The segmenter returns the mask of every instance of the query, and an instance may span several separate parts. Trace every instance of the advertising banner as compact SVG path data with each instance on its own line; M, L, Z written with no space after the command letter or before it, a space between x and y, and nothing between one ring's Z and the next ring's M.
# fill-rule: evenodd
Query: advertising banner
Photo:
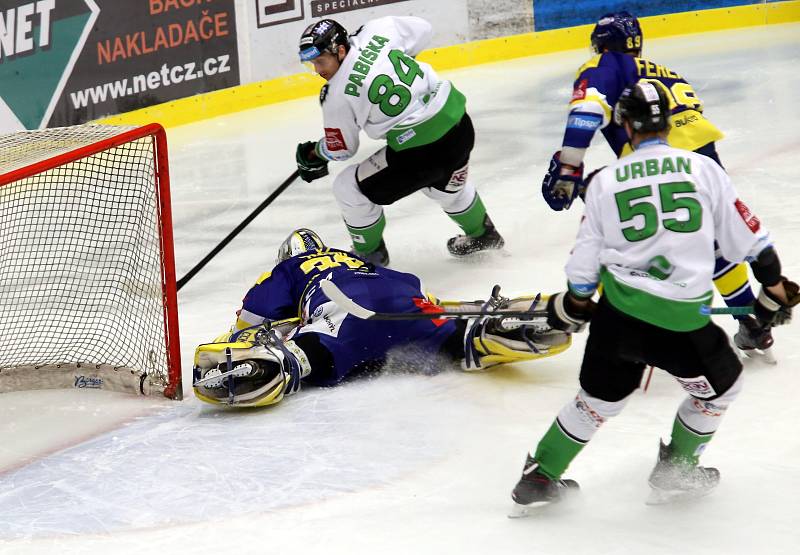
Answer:
M0 0L0 131L71 125L196 94L238 85L240 80L234 0Z
M303 70L297 55L299 36L305 28L314 21L325 18L335 19L352 33L368 20L385 16L413 15L425 18L433 24L434 34L430 47L458 44L469 39L469 22L466 0L322 0L247 0L247 8L249 63L243 74L243 81L248 82L260 81L296 73Z

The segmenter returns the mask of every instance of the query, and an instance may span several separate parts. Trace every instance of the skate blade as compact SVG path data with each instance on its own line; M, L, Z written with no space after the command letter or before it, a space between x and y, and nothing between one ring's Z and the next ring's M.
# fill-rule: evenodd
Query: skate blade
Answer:
M745 357L750 359L763 361L764 363L772 365L776 365L777 361L772 351L772 347L764 350L753 349L740 351Z
M465 254L458 254L448 251L450 256L458 260L476 262L480 262L493 257L498 257L507 258L511 256L511 253L506 250L504 246L498 249L494 248L486 249Z
M714 486L709 488L690 490L665 490L652 488L650 494L644 504L651 506L670 504L699 498L709 494L714 490Z
M540 502L535 502L528 505L524 505L513 502L511 510L508 515L508 518L513 519L524 518L538 512L538 510L552 503L551 501L544 501Z

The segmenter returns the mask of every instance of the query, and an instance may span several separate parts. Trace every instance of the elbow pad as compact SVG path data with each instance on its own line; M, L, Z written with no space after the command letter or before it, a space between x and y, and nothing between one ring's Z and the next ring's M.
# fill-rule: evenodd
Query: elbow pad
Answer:
M750 263L752 270L757 281L761 284L766 287L774 286L781 281L781 264L776 251L772 246L769 246L761 251L756 259Z

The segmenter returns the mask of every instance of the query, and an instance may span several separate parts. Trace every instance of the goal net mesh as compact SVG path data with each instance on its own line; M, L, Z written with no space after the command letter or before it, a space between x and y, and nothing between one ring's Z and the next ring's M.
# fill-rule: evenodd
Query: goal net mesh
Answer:
M154 136L147 136L38 172L36 164L115 136L131 128L89 125L25 132L0 137L0 175L30 167L30 174L0 186L0 369L57 365L106 365L145 372L153 380L162 384L169 382L165 322L159 218L160 214Z

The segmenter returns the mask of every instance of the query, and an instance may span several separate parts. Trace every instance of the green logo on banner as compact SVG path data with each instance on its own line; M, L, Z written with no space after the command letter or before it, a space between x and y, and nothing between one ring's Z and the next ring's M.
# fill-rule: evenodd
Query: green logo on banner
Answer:
M0 9L0 97L26 129L35 129L46 124L69 76L99 10L94 0L18 0L15 7Z

